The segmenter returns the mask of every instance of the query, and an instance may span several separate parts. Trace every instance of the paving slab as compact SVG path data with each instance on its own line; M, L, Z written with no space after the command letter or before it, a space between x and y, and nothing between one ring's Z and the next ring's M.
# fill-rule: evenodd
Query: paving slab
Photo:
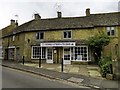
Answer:
M78 73L79 72L79 68L78 67L74 67L69 69L71 70L68 72L74 73Z
M67 80L71 81L81 83L84 79L73 77L72 77Z

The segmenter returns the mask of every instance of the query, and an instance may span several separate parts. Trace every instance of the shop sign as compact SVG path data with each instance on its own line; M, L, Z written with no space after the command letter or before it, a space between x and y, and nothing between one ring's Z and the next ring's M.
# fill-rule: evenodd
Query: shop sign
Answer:
M75 46L75 42L56 42L52 43L41 43L40 46L43 47L60 47L58 46L66 47L70 47Z
M10 46L7 48L15 48L15 46Z

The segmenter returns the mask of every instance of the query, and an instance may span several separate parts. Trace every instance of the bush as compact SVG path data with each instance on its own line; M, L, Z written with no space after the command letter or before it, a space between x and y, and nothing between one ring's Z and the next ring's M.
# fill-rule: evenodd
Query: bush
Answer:
M112 64L112 63L111 59L107 57L108 58L101 57L101 59L99 61L99 65L101 72L102 76L105 77L106 77L106 74L109 73L110 74L111 73L110 64Z
M110 73L109 67L106 63L105 65L102 65L101 68L101 73L103 77L106 77L106 74L109 73Z
M109 38L106 34L102 33L98 33L100 34L97 34L92 37L88 38L87 44L88 44L91 49L93 55L96 62L98 63L98 61L101 57L101 52L103 51L103 47L109 44L110 40L110 36Z

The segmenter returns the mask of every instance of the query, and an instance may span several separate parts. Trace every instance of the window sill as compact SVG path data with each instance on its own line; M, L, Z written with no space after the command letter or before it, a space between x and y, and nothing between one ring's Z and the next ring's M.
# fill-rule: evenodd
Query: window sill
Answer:
M37 59L39 60L39 58L30 58L34 60ZM45 58L41 58L41 60L43 59L47 59Z
M118 38L118 36L109 36L107 37L114 38Z
M37 39L34 41L44 41L46 39Z
M68 40L73 38L62 38L64 39L68 39Z
M82 62L90 62L92 60L72 60L70 61Z

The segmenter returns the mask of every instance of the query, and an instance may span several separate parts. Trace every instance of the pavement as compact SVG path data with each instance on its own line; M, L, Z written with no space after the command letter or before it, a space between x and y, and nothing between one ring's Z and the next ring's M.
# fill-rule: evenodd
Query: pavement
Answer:
M63 70L63 72L61 72L61 65L59 64L50 64L42 63L40 69L38 63L26 63L25 61L24 65L21 63L19 63L11 61L3 61L2 63L2 67L3 66L11 68L20 70L36 74L47 77L53 79L59 80L63 80L85 86L92 88L98 89L101 90L120 90L120 83L119 85L118 81L111 80L107 80L107 79L101 77L100 72L100 70L98 66L96 65L64 65Z

